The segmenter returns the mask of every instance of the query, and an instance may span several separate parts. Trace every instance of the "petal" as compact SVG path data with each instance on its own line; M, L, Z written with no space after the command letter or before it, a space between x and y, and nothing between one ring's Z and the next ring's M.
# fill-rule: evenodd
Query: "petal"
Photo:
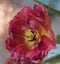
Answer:
M36 46L35 48L30 51L26 56L28 58L32 60L35 60L36 59L37 61L38 57L37 59L35 58L39 55L40 51Z
M21 58L26 56L26 55L29 51L30 50L26 44L22 44L17 46L12 50L11 54L11 58L14 59L16 59Z
M9 34L11 32L15 34L19 34L17 35L22 34L24 34L24 32L28 27L27 22L28 24L28 13L30 10L30 8L26 6L24 7L23 7L19 10L21 11L17 13L17 15L13 18L14 19L10 21L9 26Z
M34 11L36 16L37 21L40 22L47 30L47 25L45 19L47 17L45 17L47 14L45 8L42 4L40 5L36 5L35 3L34 7Z
M40 18L38 19L42 19L43 20L39 22L46 22L44 21L45 19L45 14L46 12L44 7L41 3L41 5L36 5L35 3L34 7L34 11L36 16Z
M12 49L15 48L16 44L17 45L15 41L9 37L7 38L5 44L6 42L6 48L9 49L7 50L11 52Z
M39 48L43 47L41 48L44 49L48 51L52 49L53 48L52 41L46 36L42 36L41 38L42 42L42 46Z
M25 43L24 38L22 37L16 37L16 36L13 38L9 36L6 40L6 42L5 40L7 50L11 52L16 46L20 44Z

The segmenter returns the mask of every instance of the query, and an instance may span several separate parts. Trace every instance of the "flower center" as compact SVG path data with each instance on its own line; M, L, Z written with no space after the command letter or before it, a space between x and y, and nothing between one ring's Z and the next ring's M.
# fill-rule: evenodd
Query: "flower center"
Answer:
M35 42L39 35L38 35L37 31L35 31L28 29L27 31L26 29L25 36L28 36L24 38L26 39L25 40L28 45L30 49L34 48L34 42Z

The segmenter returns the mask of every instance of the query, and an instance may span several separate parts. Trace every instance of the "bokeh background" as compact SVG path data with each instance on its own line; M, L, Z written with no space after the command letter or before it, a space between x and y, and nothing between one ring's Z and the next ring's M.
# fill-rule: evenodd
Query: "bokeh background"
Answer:
M15 14L16 16L16 14L20 9L21 6L27 6L27 5L31 7L33 7L33 0L0 0L0 64L5 64L6 57L7 59L9 55L9 52L6 50L5 45L5 40L7 36L8 32L8 25L10 24L8 24L11 19L12 19ZM56 49L53 50L49 52L48 56L44 59L47 63L48 64L60 64L60 44L57 44L57 45ZM51 16L52 28L56 35L57 37L58 35L57 43L60 43L60 16L58 16L50 12L50 14L53 14ZM58 9L60 6L60 4L59 6Z

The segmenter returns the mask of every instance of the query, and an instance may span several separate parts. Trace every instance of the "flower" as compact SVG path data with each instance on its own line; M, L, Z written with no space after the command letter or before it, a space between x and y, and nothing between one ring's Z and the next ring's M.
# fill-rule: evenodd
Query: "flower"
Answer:
M47 12L46 12L45 8L42 4L38 5L35 4L33 9L29 8L31 7L26 6L22 7L19 12L18 12L16 16L14 16L14 18L10 21L9 26L9 35L7 39L6 40L6 48L10 51L11 55L11 57L9 58L16 60L16 59L27 58L31 60L43 60L44 58L45 57L46 57L48 53L51 49L56 47L56 39L54 34L51 28L51 22L50 17L49 17Z

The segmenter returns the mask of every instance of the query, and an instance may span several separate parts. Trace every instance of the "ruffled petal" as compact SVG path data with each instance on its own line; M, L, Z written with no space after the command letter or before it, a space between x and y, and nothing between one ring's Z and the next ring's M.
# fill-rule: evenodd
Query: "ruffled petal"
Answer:
M32 9L29 7L25 6L21 8L19 12L18 12L16 16L14 16L14 17L9 23L9 37L7 37L6 42L6 48L10 51L11 55L11 57L10 58L14 60L20 59L24 57L25 58L27 58L33 60L43 60L44 58L45 57L46 57L48 53L51 49L56 47L56 38L52 30L51 25L51 20L46 11L44 6L42 4L38 5L35 4L33 9Z

